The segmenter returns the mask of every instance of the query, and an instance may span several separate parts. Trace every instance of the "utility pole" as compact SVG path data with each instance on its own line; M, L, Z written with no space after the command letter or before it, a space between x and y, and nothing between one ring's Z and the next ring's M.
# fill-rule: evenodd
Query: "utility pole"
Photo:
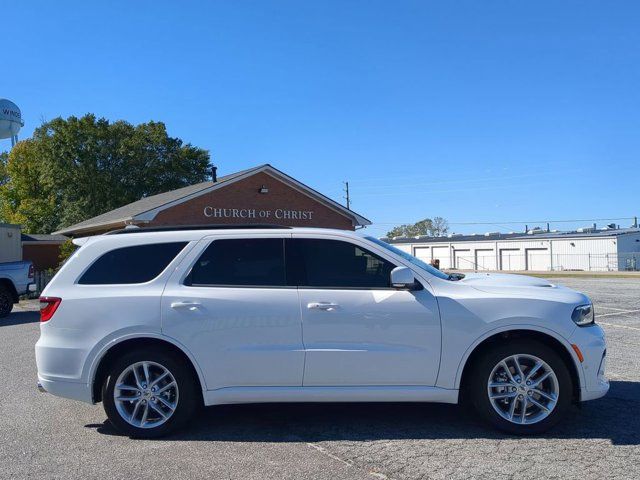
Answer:
M344 198L346 199L346 207L349 211L350 209L350 198L349 183L350 182L347 181L343 182L345 186L344 188L345 194L346 194Z

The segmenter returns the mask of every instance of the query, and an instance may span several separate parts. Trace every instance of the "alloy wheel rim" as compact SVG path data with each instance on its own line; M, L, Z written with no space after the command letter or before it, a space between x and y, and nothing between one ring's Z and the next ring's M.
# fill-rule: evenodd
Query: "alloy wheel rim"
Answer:
M495 411L503 418L511 423L524 425L537 423L548 417L556 407L559 395L559 385L556 374L548 364L538 357L527 354L516 354L503 359L495 365L489 377L487 388L489 400Z
M167 422L175 412L179 399L178 385L172 373L165 367L158 363L149 361L143 361L132 364L123 371L118 378L114 390L114 400L118 412L125 421L134 427L147 429L157 427Z

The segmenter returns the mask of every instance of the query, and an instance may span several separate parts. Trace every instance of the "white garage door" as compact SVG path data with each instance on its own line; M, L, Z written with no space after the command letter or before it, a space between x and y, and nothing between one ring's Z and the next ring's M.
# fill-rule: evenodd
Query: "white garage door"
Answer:
M526 250L526 269L532 271L548 271L551 269L549 251L545 248L530 248Z
M475 261L477 270L496 270L496 255L494 249L477 249L475 252Z
M454 263L455 269L462 270L474 270L475 266L474 265L473 257L469 249L454 249L453 253L454 259Z
M524 261L523 254L520 249L500 249L500 270L517 271L524 270Z
M451 267L449 248L448 246L437 246L439 247L434 246L433 248L432 259L434 260L438 259L440 262L440 269L450 269Z
M428 263L431 261L431 256L430 247L416 247L415 246L413 255L418 258Z

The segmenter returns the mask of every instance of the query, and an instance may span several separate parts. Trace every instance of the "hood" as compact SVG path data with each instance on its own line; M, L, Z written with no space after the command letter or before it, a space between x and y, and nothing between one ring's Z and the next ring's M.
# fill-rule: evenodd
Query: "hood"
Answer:
M534 298L549 301L559 301L565 303L588 303L588 298L584 295L569 288L551 283L545 279L513 274L485 273L470 273L456 283L463 284L478 290L489 294L513 297Z
M554 288L555 285L544 279L522 275L493 273L471 273L466 275L460 282L479 289L483 291L483 287L537 287Z
M464 284L477 290L494 295L513 297L534 298L542 300L566 303L579 304L589 303L590 300L583 294L563 286L554 284L545 279L513 274L485 273L470 273L456 283Z

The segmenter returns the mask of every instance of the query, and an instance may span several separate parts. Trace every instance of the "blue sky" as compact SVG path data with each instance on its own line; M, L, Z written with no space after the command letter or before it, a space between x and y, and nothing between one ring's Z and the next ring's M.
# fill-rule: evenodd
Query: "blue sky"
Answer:
M170 134L209 150L221 174L267 162L340 201L343 180L350 180L353 208L375 222L369 232L382 235L392 224L416 221L424 217L443 216L449 220L455 233L520 230L524 221L631 217L640 214L638 154L640 147L640 2L622 1L455 1L264 1L8 2L3 5L4 70L0 95L20 105L26 125L21 134L24 139L44 119L88 113L135 123L151 120L165 121ZM557 228L581 226L590 222L551 225ZM462 225L467 222L486 222L494 225Z

